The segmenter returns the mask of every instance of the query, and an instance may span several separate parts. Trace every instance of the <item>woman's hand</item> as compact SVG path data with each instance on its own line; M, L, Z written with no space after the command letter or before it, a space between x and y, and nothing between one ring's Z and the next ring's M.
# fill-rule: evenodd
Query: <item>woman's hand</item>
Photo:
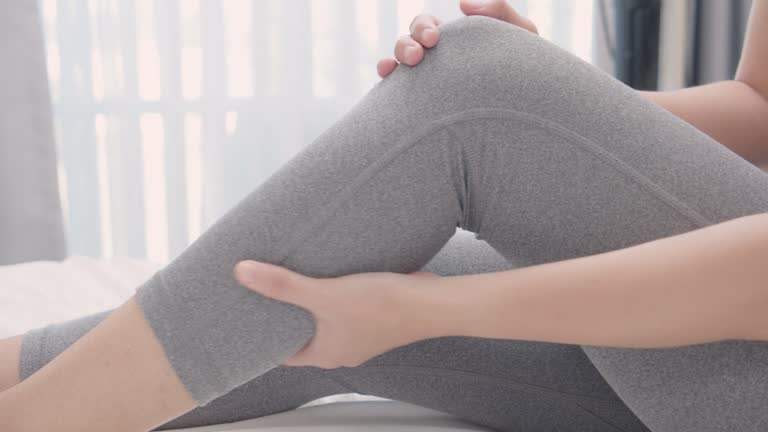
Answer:
M235 275L239 282L250 289L271 298L297 305L310 311L315 316L317 327L315 336L303 349L283 364L290 366L315 366L327 369L358 366L369 359L396 347L431 337L429 326L422 322L424 313L417 305L414 294L440 278L429 273L416 273L408 275L389 273L369 273L322 279L310 278L277 266L251 261L242 261L235 268Z
M380 60L377 66L378 73L383 79L391 74L400 63L412 66L419 64L424 56L424 49L433 47L439 42L439 32L438 27L441 23L440 19L431 15L423 14L415 17L410 26L410 34L401 36L394 47L395 59L388 58ZM505 0L461 0L460 7L463 13L468 16L477 15L498 19L523 28L537 34L538 30L533 22L517 13Z

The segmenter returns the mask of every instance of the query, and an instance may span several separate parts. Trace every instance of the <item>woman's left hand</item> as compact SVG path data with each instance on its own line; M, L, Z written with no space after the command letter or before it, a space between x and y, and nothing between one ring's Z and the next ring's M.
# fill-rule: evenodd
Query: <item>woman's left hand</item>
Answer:
M428 324L424 319L425 311L418 306L420 294L426 288L440 279L435 275L421 272L406 275L391 273L366 273L333 278L318 279L307 277L278 266L252 261L244 261L237 264L234 272L237 279L241 284L258 293L277 300L294 304L310 311L316 319L316 332L314 337L302 350L282 364L289 366L313 366L329 369L340 367L355 367L376 356L396 347L432 337Z

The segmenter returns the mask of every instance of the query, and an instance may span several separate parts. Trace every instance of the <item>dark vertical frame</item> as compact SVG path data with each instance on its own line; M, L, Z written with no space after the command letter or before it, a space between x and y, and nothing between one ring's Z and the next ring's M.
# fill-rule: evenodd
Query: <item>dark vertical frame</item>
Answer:
M659 42L660 29L661 0L616 0L615 5L616 40L616 77L633 88L644 90L656 90L658 83Z

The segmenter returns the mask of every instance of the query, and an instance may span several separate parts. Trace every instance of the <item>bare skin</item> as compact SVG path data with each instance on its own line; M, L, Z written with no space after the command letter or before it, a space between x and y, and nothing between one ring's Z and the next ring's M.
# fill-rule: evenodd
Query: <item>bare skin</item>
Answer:
M501 330L472 325L471 313L486 315L487 301L504 303L509 307L543 312L564 309L566 298L578 305L588 300L606 306L606 313L592 317L564 316L548 321L526 321L507 312L496 312L499 320L507 315L506 335L522 339L540 339L576 343L603 342L627 346L667 346L686 342L679 333L676 338L664 336L675 328L652 333L660 337L640 339L630 323L648 325L650 309L670 318L665 325L682 324L695 327L706 318L712 318L713 310L689 311L693 284L717 279L698 280L696 269L705 270L714 257L697 252L690 244L699 240L731 242L730 253L747 258L767 255L754 240L756 232L765 232L765 216L736 221L622 251L520 271L488 275L481 281L469 278L446 278L445 286L456 295L450 299L468 309L467 314L453 314L454 321L406 334L404 339L421 338L433 334L454 333L493 337ZM179 381L135 301L131 298L96 328L30 378L0 394L0 430L19 432L47 430L89 432L111 431L144 432L166 422L193 408L195 404ZM768 86L764 73L768 68L768 0L755 0L747 44L737 78L744 92L741 98L729 91L715 89L719 104L694 103L697 92L673 92L659 98L658 103L757 163L767 152L768 126L750 124L751 134L742 134L741 118L717 110L725 106L745 112L765 109ZM718 279L744 302L756 294L752 282L767 279L761 261L731 262L730 280ZM396 49L398 60L415 65L423 56L423 45L406 52L404 44L421 40L429 47L438 43L439 33L430 35L429 29L438 30L424 18L418 18L410 38L401 38ZM462 0L463 12L500 18L535 32L535 26L498 0L479 5L476 1ZM611 301L622 301L607 294L608 288L626 282L626 274L645 275L648 271L651 276L638 278L634 288L621 291L651 309L636 308L620 318L607 313ZM739 333L755 316L741 316L738 321L717 320L719 328L701 328L697 340L716 340L731 335L753 336ZM422 275L378 275L376 283L383 290L379 301L389 301L385 293L413 283L437 283ZM0 363L18 363L18 338L0 342L0 357ZM685 268L679 273L653 266L644 256L667 255ZM687 281L678 290L659 293L649 298L641 295L662 281ZM411 295L418 291L425 294L411 299L430 307L453 311L456 304L434 304L427 291L403 290ZM17 366L0 370L0 383L14 383ZM581 318L593 318L593 327L573 327L573 322ZM310 359L319 364L337 364L337 359L320 356ZM396 60L386 61L378 66L381 73L398 66ZM601 268L601 283L590 288L597 267ZM551 293L547 296L537 295L534 289L524 289L526 283ZM477 281L487 286L487 295L477 296ZM333 336L319 336L308 346L322 346L320 337L333 341ZM705 285L713 297L721 285ZM402 322L407 322L408 312L403 310ZM356 359L340 361L355 363Z
M192 409L195 405L166 359L161 347L135 301L130 299L90 332L66 350L53 361L24 381L0 394L0 430L18 432L52 430L63 432L90 431L134 432L150 430Z
M0 392L4 391L19 382L19 358L21 347L22 337L21 335L0 340Z

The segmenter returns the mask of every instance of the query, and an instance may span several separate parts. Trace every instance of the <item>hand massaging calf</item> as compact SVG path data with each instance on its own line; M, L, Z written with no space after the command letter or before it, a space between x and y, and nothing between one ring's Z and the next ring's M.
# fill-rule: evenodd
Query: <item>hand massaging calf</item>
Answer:
M546 41L516 27L487 18L469 17L441 26L441 43L415 68L402 67L377 85L345 116L229 212L175 260L139 288L136 298L181 382L202 406L250 382L255 383L286 370L282 367L265 374L302 347L313 336L314 320L306 310L257 295L238 285L232 276L233 265L247 258L277 264L310 276L325 277L368 271L413 272L423 267L449 240L458 226L475 233L506 258L527 264L544 263L617 249L751 214L768 212L768 176L691 126L636 94L633 90ZM636 350L584 347L584 351L623 402L654 432L753 431L768 430L768 343L725 342L666 350ZM512 410L522 410L507 425L448 398L444 409L513 431L538 397L534 384L529 397L493 395ZM498 344L498 359L513 351L517 353L498 364L518 369L528 346L534 363L544 345L508 341ZM611 424L613 405L581 406L597 419L605 419L604 430L639 430L636 423ZM468 359L462 350L480 350L492 343L462 340L447 356ZM391 393L428 405L425 389ZM611 399L599 381L593 381L598 399ZM427 341L420 351L427 366L433 342ZM574 384L585 364L574 362L575 369ZM581 405L567 390L561 396ZM28 336L24 346L36 346Z

